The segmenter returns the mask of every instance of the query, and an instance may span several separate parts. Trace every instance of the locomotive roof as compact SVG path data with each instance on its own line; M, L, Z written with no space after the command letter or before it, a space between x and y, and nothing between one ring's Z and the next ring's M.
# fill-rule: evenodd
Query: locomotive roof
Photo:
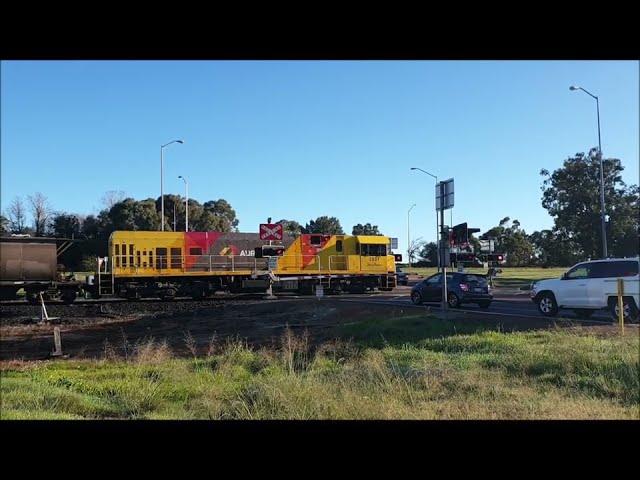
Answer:
M389 238L385 236L371 235L356 235L357 240L362 244L385 244L385 245L389 243Z

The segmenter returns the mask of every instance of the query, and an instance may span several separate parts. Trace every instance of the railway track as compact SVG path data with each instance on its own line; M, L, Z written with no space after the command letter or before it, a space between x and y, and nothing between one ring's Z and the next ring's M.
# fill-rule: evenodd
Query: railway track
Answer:
M197 302L220 301L245 300L261 300L265 298L265 292L256 293L221 294L198 299L190 297L177 297L167 300L163 300L159 298L146 298L133 300L119 297L107 297L96 299L76 299L73 303L67 304L60 300L45 300L45 305L65 306L82 305L119 304L123 303L132 305L153 303L170 304L180 302ZM390 292L371 292L363 294L343 294L339 295L329 294L325 294L325 296L344 298L366 298L374 296L384 297L390 295ZM25 300L4 300L0 302L0 306L17 307L21 306L28 307L39 307L40 303L34 304L30 303ZM314 298L314 295L305 295L286 293L275 293L276 299L305 299Z

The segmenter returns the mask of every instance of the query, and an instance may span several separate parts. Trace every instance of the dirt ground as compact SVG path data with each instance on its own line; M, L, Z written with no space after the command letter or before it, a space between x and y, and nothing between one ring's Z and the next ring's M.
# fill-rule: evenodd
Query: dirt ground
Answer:
M49 359L53 348L53 327L60 326L64 358L102 358L107 350L125 355L138 343L152 338L157 341L166 341L176 355L192 355L194 347L198 354L205 354L213 336L217 341L231 337L240 338L255 346L278 345L284 330L288 327L299 332L307 330L313 343L335 338L335 326L363 322L375 318L392 318L422 313L418 310L381 304L346 302L331 298L309 299L252 300L237 302L223 302L212 300L197 302L170 302L128 303L109 305L52 306L48 311L49 315L61 317L56 323L43 324L31 319L39 314L39 307L1 307L2 323L0 327L0 361ZM480 326L499 328L506 331L548 328L553 325L546 319L516 318L490 318L479 314L459 313L450 322L471 322ZM593 327L594 332L609 334L615 327ZM425 310L425 321L433 320Z

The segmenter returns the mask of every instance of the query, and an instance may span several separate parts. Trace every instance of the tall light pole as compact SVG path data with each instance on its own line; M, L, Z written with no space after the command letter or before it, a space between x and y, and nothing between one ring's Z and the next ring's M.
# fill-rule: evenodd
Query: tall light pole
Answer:
M411 258L410 251L411 247L410 230L410 217L409 215L411 211L416 205L415 203L409 208L408 213L408 223L407 227L408 233L408 259L409 267L411 267Z
M169 145L174 143L178 143L183 144L183 140L174 140L168 143L161 146L161 231L164 231L164 205L163 184L163 149Z
M600 165L600 195L602 242L603 259L608 257L606 232L605 211L604 180L604 175L602 154L601 145L600 121L599 114L599 97L592 94L582 87L576 86L569 86L571 91L581 90L596 100L597 112L598 138L599 145L598 148L598 154Z
M422 172L434 178L437 186L438 181L437 176L436 176L420 168L416 167L411 167L411 170L417 170ZM436 210L436 244L438 248L438 252L439 252L439 248L440 242L439 244L438 229L438 215ZM440 254L438 254L438 270L440 266Z
M186 193L185 210L186 211L185 216L185 232L188 232L188 203L189 199L188 192L188 183L186 179L182 176L178 176L178 178L184 179L183 180L185 184Z

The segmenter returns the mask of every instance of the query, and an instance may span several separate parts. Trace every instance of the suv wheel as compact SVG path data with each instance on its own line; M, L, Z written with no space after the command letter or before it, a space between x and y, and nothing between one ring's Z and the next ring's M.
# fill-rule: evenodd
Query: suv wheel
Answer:
M553 316L557 315L558 311L558 307L554 295L548 292L544 292L546 293L541 294L538 301L538 308L540 312L545 316Z
M634 301L628 297L623 297L623 313L625 322L634 322L638 321L638 315L639 313ZM614 321L618 321L619 310L617 298L614 297L610 302L610 310L612 317Z

